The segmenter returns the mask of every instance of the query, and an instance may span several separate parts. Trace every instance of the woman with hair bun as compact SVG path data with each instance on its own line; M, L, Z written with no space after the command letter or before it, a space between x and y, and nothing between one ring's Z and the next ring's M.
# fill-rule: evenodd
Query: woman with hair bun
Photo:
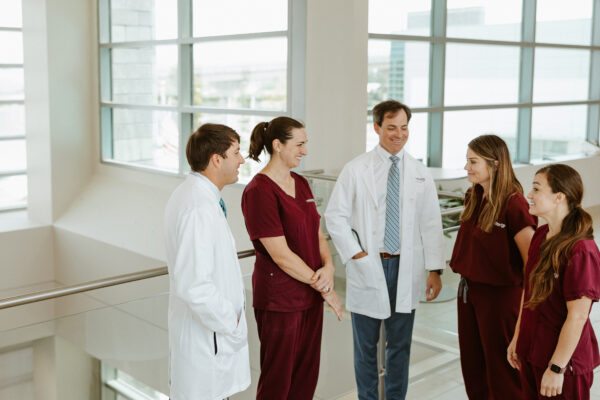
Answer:
M525 276L524 300L513 339L507 351L507 357L510 364L520 372L524 399L552 398L585 400L590 398L590 389L593 379L593 369L600 364L598 344L589 317L592 303L598 301L600 296L600 253L593 239L592 218L581 206L584 189L580 175L572 168L563 164L553 164L538 170L534 178L532 191L528 194L531 214L543 218L547 223L536 230L531 243Z
M518 315L522 292L523 271L531 238L538 221L529 214L527 201L524 196L522 187L514 174L508 149L504 141L496 135L481 135L468 144L466 168L472 186L465 195L465 207L450 263L454 272L461 274L457 303L458 319L458 334L462 372L469 399L515 399L520 397L521 390L519 374L506 363L505 350L511 341Z
M303 124L289 117L278 117L269 122L261 122L253 129L248 157L257 161L264 150L271 156L267 166L251 180L245 189L242 198L242 209L247 229L255 249L256 258L252 281L253 289L253 305L259 334L261 372L258 384L257 399L313 399L318 377L323 317L323 300L327 301L341 321L341 305L334 288L333 278L334 268L327 242L320 228L320 219L312 193L306 179L290 170L299 166L301 160L306 154L306 133Z

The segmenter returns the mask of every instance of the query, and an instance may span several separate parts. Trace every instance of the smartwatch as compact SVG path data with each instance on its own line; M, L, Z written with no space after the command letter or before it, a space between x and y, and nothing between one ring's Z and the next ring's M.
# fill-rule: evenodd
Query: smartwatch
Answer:
M562 368L559 366L550 362L548 366L551 371L558 374L562 374L566 371L566 367Z
M443 270L441 269L437 269L439 270L430 270L430 272L435 272L439 275L442 275L443 274Z

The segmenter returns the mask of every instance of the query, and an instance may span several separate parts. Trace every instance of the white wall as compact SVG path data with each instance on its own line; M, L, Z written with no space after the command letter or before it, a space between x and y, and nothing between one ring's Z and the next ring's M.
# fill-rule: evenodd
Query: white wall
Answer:
M72 198L90 178L97 160L93 143L98 141L97 74L96 20L95 1L46 0L23 0L23 24L28 174L29 212L33 219L49 225L66 210Z
M81 349L57 336L52 336L37 341L32 344L33 350L34 366L33 377L35 392L35 399L56 400L77 400L84 399L95 400L100 399L100 363Z
M306 122L309 154L305 162L305 169L339 170L343 164L364 151L366 144L365 132L367 109L367 55L368 25L367 20L368 0L307 0L306 105Z
M0 232L0 277L0 293L7 295L17 295L16 288L54 281L53 238L52 228L48 226L37 227L6 232Z

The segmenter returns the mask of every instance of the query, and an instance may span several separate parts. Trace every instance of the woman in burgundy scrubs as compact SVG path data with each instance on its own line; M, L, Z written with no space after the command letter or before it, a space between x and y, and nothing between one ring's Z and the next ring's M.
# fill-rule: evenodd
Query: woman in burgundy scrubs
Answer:
M483 135L472 140L468 145L466 169L472 186L466 193L464 210L450 264L454 271L461 274L457 304L458 314L458 332L462 371L466 390L470 399L518 399L521 393L519 374L506 363L505 349L512 338L520 304L524 263L537 220L528 213L528 206L520 184L514 174L508 149L503 140L496 135Z
M532 190L529 194L531 214L541 217L548 223L537 229L531 243L525 277L524 301L515 334L507 352L508 360L514 368L520 369L523 392L523 399L538 399L547 398L583 400L590 398L590 389L593 379L593 369L600 364L598 345L589 317L592 302L598 301L600 294L600 253L593 239L592 217L581 208L583 185L579 174L571 167L561 164L553 164L540 169L535 176Z
M258 384L257 399L290 399L307 400L313 398L318 378L323 317L323 299L329 303L341 321L341 306L333 284L334 268L328 245L319 225L320 218L307 180L290 170L299 165L302 157L306 155L306 134L302 123L287 117L278 117L271 121L259 123L252 132L249 157L258 161L263 149L270 155L269 164L247 185L242 197L242 208L247 228L255 250L256 258L253 276L253 304L261 346L260 351L261 372Z

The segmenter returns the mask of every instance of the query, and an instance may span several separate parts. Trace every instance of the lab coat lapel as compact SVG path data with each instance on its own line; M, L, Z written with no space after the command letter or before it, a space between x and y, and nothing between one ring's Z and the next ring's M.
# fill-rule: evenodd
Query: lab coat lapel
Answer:
M395 309L396 312L410 312L413 287L413 267L414 228L416 209L416 192L415 181L416 173L413 159L405 152L403 161L402 206L402 214L401 231L402 229L399 271L397 285L397 293Z
M365 186L374 204L377 205L377 199L375 185L375 179L373 167L373 159L376 155L374 150L369 152L369 157L365 160L366 162L364 173L362 175Z
M416 208L416 194L417 190L416 183L416 172L414 163L409 154L405 153L403 163L404 161L403 182L402 220L402 242L410 241L412 243L412 233Z

